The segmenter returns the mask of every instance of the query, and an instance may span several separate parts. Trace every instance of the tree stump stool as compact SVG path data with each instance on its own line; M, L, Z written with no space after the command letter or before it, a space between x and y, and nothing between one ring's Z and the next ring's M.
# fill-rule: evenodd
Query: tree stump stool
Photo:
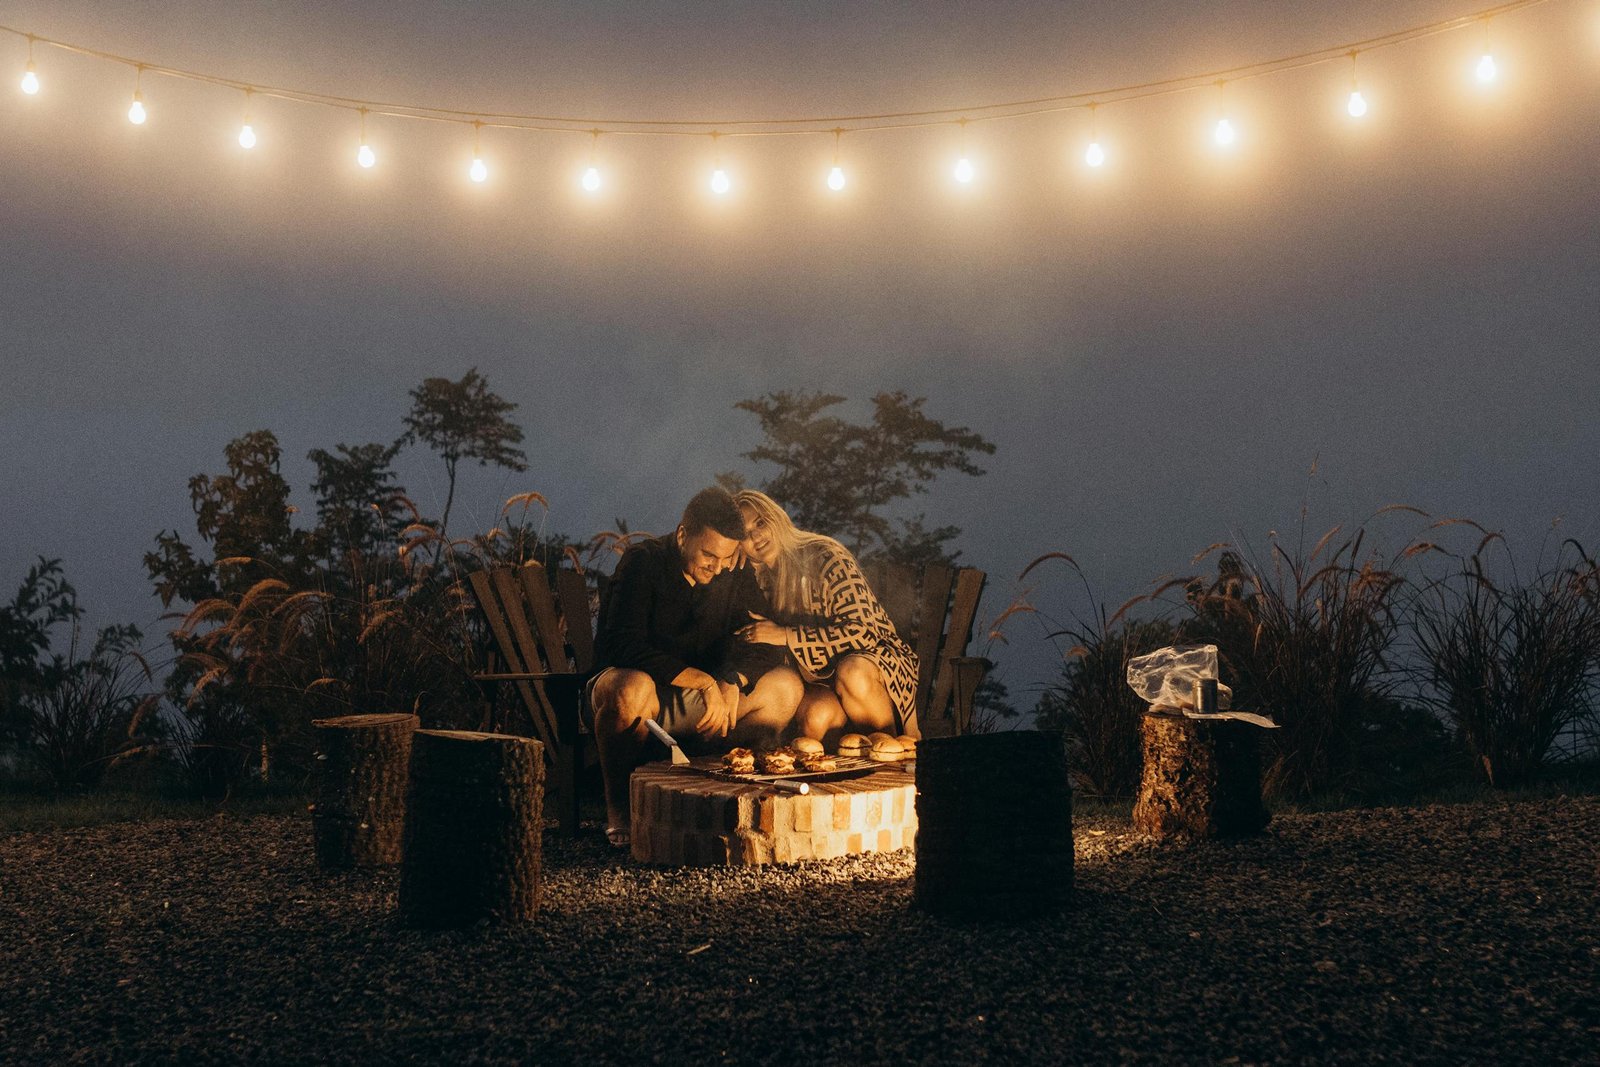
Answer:
M434 928L458 928L484 920L507 923L529 919L537 913L540 899L543 761L543 745L535 739L475 732L419 730L415 732L405 826L405 852L399 886L399 910L406 925Z
M1058 731L1008 731L993 734L923 739L918 745L916 866L913 901L917 908L959 919L1028 917L1059 911L1069 902L1074 878L1071 791L1064 735Z
M402 861L405 803L413 733L419 724L418 716L407 714L363 714L313 721L316 749L313 812L314 851L319 868L327 870L393 865Z
M1258 727L1247 723L1224 720L1196 720L1162 708L1145 712L1141 726L1143 759L1142 778L1132 818L1135 831L1160 838L1215 838L1247 836L1261 831L1271 819L1262 802Z
M663 762L638 767L630 781L632 855L639 862L678 866L728 866L778 864L895 850L912 845L916 826L914 777L894 764L857 778L809 783L809 794L782 792L771 785L713 778ZM693 764L711 769L720 766L719 757L700 757Z

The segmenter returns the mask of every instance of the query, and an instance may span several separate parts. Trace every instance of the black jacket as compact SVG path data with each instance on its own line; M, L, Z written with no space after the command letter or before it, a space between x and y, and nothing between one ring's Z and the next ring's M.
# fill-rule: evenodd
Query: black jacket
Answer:
M706 585L691 585L685 577L682 558L673 535L639 542L624 552L602 598L597 626L596 672L609 667L632 668L649 674L659 686L668 684L686 668L693 667L729 682L742 672L749 683L783 660L786 651L775 646L752 646L735 638L735 631L749 623L751 613L768 615L768 604L748 567L725 572Z

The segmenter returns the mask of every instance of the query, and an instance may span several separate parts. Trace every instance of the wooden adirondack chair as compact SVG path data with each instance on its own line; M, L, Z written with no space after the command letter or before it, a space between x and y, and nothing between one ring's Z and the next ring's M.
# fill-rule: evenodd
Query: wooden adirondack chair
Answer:
M563 833L575 833L578 821L578 779L584 764L589 731L581 716L582 684L592 669L594 658L594 633L587 580L581 573L565 568L556 568L553 591L547 568L532 560L520 567L501 567L469 574L469 584L493 636L502 668L475 675L482 683L514 683L534 736L544 743L551 776L545 811L554 798L557 823ZM490 727L520 733L521 724L490 723Z
M966 655L977 608L986 579L985 572L974 568L932 564L917 570L905 565L874 561L862 567L868 582L902 637L918 655L919 669L916 705L921 736L938 737L969 733L972 728L975 693L990 665L987 659Z

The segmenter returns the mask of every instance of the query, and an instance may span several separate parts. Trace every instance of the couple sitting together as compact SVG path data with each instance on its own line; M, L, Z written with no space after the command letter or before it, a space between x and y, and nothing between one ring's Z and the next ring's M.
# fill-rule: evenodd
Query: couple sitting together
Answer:
M691 499L674 533L635 544L622 555L599 608L596 673L587 685L605 786L608 841L620 847L629 841L629 775L645 754L648 719L653 719L692 753L738 746L769 747L797 734L832 743L849 728L917 735L914 701L919 664L873 594L852 555L833 538L797 530L784 510L761 492L707 488Z

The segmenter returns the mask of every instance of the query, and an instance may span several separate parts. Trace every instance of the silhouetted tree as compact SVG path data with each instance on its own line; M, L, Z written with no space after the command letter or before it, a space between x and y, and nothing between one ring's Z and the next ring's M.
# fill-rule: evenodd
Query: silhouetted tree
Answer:
M165 608L174 604L241 603L262 586L303 589L312 587L320 565L315 552L318 540L311 532L293 527L289 485L280 472L281 447L271 430L246 433L225 445L226 474L197 474L188 483L202 549L189 545L176 530L159 533L155 551L145 554L145 565ZM261 642L240 641L224 662L200 657L202 636L192 624L170 634L178 658L167 682L168 695L185 711L179 733L188 743L182 751L193 783L205 796L223 796L242 774L251 753L273 745L293 727L293 701L285 694L249 684L250 670L267 651ZM204 678L203 692L195 691Z
M519 472L527 470L526 455L515 446L523 440L522 430L506 416L518 406L489 390L487 381L473 368L457 383L444 378L429 378L410 393L414 405L404 421L408 428L400 443L419 442L428 446L445 461L448 483L447 497L439 529L445 532L453 502L458 464L463 459L476 460L480 466L495 465Z
M337 445L334 453L315 448L307 455L318 471L312 486L317 502L318 530L326 541L326 551L332 555L353 549L370 554L389 546L406 522L405 490L398 484L392 464L402 445L398 442L392 445L373 443L355 446Z
M40 558L29 568L10 604L0 604L0 749L22 743L25 726L22 699L26 693L44 684L53 630L59 623L75 621L81 614L73 587L65 580L61 560Z
M899 391L874 395L871 421L861 425L829 412L846 398L831 394L780 391L735 405L758 417L765 440L745 457L777 466L778 472L760 487L786 508L798 526L836 536L860 557L885 557L913 565L955 558L946 546L961 532L957 526L927 527L923 514L893 519L884 513L891 504L928 491L928 485L940 472L955 471L977 477L986 472L973 461L978 454L993 454L996 446L964 426L949 427L923 413L924 398L911 398ZM724 475L725 482L743 484L738 475Z

